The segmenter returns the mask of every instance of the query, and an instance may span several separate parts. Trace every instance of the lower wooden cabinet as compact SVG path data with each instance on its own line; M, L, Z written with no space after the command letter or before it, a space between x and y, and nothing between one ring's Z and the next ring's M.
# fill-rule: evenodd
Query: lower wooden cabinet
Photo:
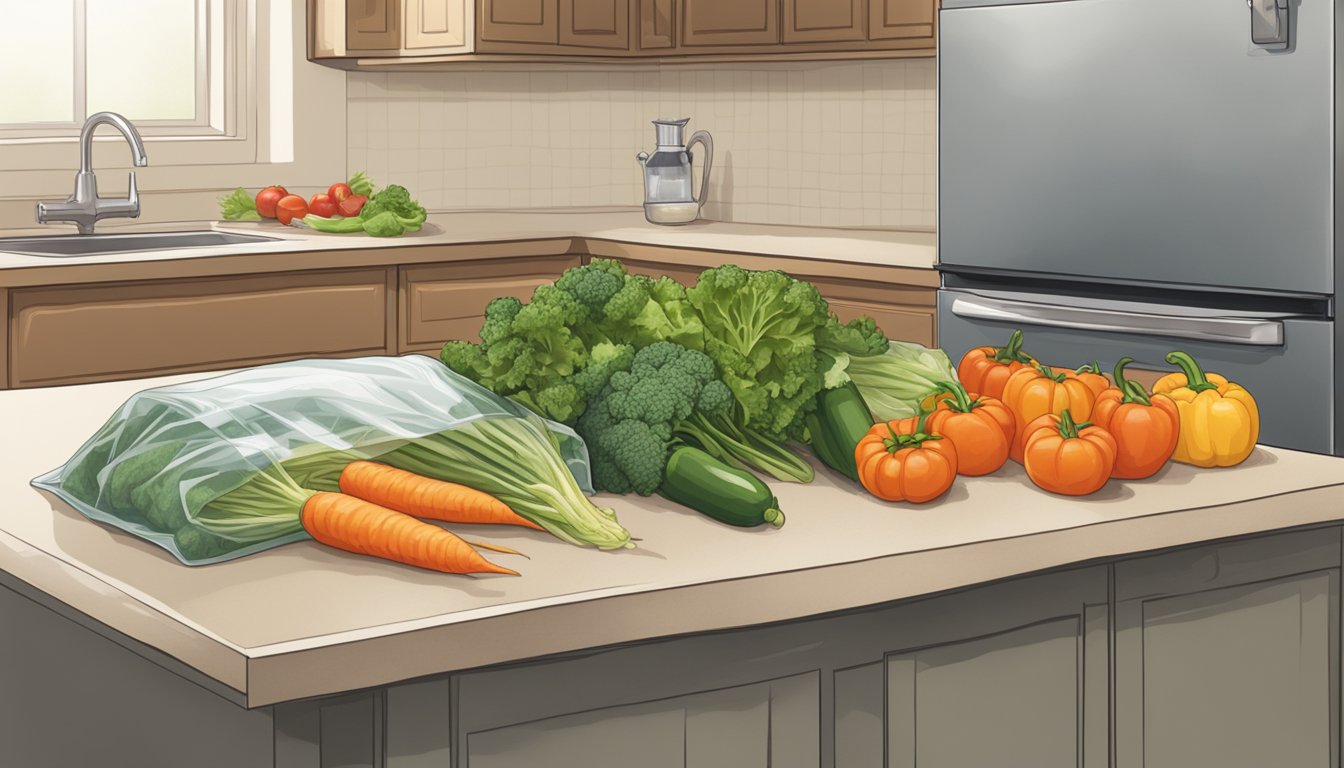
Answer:
M200 278L133 283L25 288L10 292L10 385L16 388L112 380L253 365L304 357L342 357L392 353L389 295L395 291L394 270L378 268L242 277Z
M526 302L537 286L552 282L567 268L581 264L578 254L529 258L497 259L402 267L398 291L402 308L399 314L401 326L399 352L424 352L436 354L445 341L457 339L477 342L486 306L492 299L503 296L515 296Z

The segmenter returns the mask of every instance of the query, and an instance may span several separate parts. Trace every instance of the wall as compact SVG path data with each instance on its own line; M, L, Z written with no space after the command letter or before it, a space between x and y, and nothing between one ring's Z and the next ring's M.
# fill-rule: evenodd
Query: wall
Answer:
M687 130L709 129L715 144L707 218L730 221L817 226L931 229L935 224L936 132L935 64L931 58L864 62L572 69L348 74L348 159L350 171L365 169L377 183L405 183L430 210L626 206L642 203L641 172L634 154L653 148L652 118L692 118Z

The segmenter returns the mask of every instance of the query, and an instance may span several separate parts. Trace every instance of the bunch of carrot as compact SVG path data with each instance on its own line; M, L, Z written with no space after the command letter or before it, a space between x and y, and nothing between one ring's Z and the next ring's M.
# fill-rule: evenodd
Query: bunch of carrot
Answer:
M355 553L370 555L424 568L451 573L498 573L518 575L516 571L489 562L459 536L420 519L472 524L512 524L543 531L542 527L522 517L497 498L464 485L442 481L370 461L352 461L343 468L339 480L340 493L316 492L302 505L301 526L318 542ZM511 554L520 554L508 548L473 542L478 547Z

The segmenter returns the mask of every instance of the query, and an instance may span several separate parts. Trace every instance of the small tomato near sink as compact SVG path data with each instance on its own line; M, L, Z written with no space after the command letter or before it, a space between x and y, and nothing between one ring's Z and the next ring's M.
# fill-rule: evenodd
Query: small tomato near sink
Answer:
M349 198L354 194L351 188L347 183L339 182L330 186L327 193L337 204Z
M313 195L308 204L308 212L314 215L324 218L330 218L337 214L337 202L331 195L323 193L318 193Z
M301 196L295 195L289 195L280 199L276 206L276 216L281 224L289 225L293 219L305 216L308 212L307 204Z
M283 186L273 185L262 189L255 198L255 202L258 213L264 218L277 218L277 203L289 194Z

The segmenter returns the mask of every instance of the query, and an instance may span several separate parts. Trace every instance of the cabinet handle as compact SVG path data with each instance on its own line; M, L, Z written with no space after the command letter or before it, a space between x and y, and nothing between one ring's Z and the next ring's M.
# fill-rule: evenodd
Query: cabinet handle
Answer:
M1246 345L1279 346L1283 345L1283 325L1281 321L1226 318L1212 318L1140 313L976 297L957 297L952 301L951 312L959 317L1110 333L1129 333Z

